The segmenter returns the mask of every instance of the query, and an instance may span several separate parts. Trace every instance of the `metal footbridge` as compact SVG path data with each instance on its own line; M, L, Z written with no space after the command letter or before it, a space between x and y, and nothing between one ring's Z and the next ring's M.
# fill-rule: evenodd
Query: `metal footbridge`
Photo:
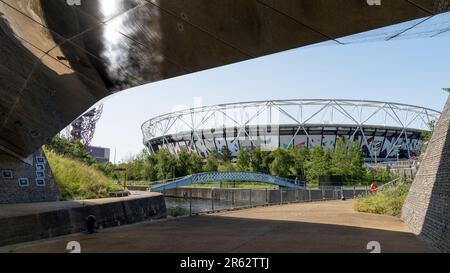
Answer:
M150 191L155 192L162 192L160 191L196 184L202 184L216 182L252 182L265 183L275 185L282 187L294 189L305 189L305 183L285 178L274 176L268 174L251 172L204 172L206 173L201 173L189 175L184 177L178 178L167 183L156 185L150 186Z

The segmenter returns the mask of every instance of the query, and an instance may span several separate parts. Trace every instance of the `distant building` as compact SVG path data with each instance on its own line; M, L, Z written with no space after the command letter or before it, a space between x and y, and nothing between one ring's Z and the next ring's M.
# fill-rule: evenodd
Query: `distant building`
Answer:
M110 148L99 147L95 146L89 146L88 148L88 152L96 161L100 163L104 163L109 162L110 158Z

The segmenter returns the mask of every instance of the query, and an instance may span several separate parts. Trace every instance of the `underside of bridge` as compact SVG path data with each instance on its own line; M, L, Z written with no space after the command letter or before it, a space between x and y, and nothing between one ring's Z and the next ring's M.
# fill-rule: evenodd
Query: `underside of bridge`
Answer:
M398 37L441 13L450 10L449 0L401 0L379 1L382 5L374 5L377 1L355 0L287 0L283 1L265 0L195 0L191 1L159 0L0 0L0 170L0 189L6 197L19 191L20 178L27 178L32 182L38 177L27 177L37 173L36 151L50 138L103 97L131 87L254 58L286 50L327 41L339 44L347 43L342 37L412 20L416 20L393 33L387 40ZM54 200L54 194L49 194L29 201ZM444 199L446 207L449 194L448 187Z
M342 37L420 18L429 18L434 15L449 10L448 1L410 0L382 1L381 5L369 5L367 0L286 0L282 1L260 0L199 0L189 1L167 0L95 0L83 1L51 0L0 0L0 78L0 149L24 159L100 99L110 94L127 88L266 55L277 52L327 41L343 44Z

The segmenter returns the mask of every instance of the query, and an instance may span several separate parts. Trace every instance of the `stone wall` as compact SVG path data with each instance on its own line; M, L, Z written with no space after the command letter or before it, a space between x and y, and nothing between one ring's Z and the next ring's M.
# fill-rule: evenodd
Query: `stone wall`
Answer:
M39 202L46 201L56 201L60 199L60 192L59 188L55 183L53 176L43 151L40 149L30 156L28 164L0 150L0 204L11 203Z
M96 218L96 228L100 229L117 226L135 223L148 220L162 219L166 217L166 208L164 198L161 194L143 195L137 196L133 196L117 198L111 198L82 201L71 201L55 202L54 208L49 210L45 208L46 203L42 203L35 207L36 212L21 214L20 208L18 215L11 215L4 217L0 217L0 246L36 240L58 236L72 233L81 232L86 230L86 217L93 214ZM27 204L20 204L14 206L22 206Z
M429 142L418 171L402 210L402 218L414 233L418 235L436 249L443 252L450 252L450 97L443 111L441 117Z

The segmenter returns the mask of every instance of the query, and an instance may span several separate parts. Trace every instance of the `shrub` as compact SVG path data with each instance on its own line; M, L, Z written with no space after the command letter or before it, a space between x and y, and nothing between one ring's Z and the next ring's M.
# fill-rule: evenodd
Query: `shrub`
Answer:
M400 183L394 187L383 190L376 193L370 194L363 196L359 197L354 204L354 208L356 211L397 216L401 214L401 210L404 202L407 196L409 191L410 185L409 183Z
M88 199L108 197L111 190L121 189L117 186L113 185L112 181L101 172L96 169L81 162L55 153L46 149L45 152L49 164L51 168L56 182L61 190L61 194L63 199L67 200Z
M87 152L83 144L79 141L71 141L65 138L60 137L55 135L45 146L46 148L60 155L63 155L82 162L88 165L91 165L95 163L95 159L90 155Z
M233 163L229 162L225 162L221 164L220 164L218 168L218 171L221 172L231 172L236 171L236 169Z

